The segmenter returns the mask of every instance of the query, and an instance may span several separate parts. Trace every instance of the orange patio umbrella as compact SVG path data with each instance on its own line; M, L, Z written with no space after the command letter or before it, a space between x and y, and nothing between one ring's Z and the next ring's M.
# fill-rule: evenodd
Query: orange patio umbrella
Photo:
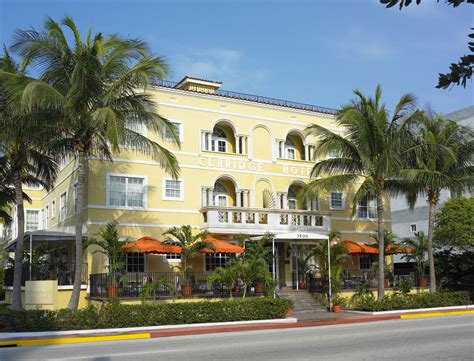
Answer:
M404 247L403 245L399 245L391 244L387 246L385 250L385 253L390 255L397 254L408 253L412 253L413 251L412 249L408 247Z
M177 253L181 253L182 251L181 247L174 245L164 243L154 238L150 237L141 237L141 238L133 242L128 243L121 247L120 252L137 253L145 253L160 254Z
M241 254L245 252L244 248L223 241L212 237L208 237L204 240L210 242L214 245L215 250L213 250L206 248L201 251L201 253L228 253L226 254L234 253Z
M352 241L346 240L340 243L345 245L349 254L353 255L370 254L378 254L378 249L374 247L368 246L365 244L360 244Z

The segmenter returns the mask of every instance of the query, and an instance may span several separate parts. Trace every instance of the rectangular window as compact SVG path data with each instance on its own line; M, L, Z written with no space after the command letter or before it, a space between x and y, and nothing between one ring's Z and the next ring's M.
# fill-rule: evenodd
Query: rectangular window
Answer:
M26 210L26 231L34 231L39 229L39 210Z
M294 160L296 159L296 156L295 149L291 148L289 149L287 149L287 159Z
M60 195L60 211L59 220L63 222L66 217L67 209L67 196L66 192L65 192Z
M46 205L43 210L43 219L42 217L43 223L43 229L47 229L49 225L49 207L50 206Z
M182 140L182 132L181 130L182 124L177 122L170 122L178 139L181 140ZM173 139L170 131L167 127L165 130L164 137L164 139L170 141Z
M56 200L52 200L51 207L51 218L55 218L56 214Z
M125 128L140 134L144 136L146 136L147 132L147 128L146 124L142 123L136 121L131 119L127 119L125 122Z
M145 257L143 253L127 253L126 256L126 271L129 272L145 272Z
M183 200L183 181L181 180L165 179L163 181L163 199L168 200Z
M212 254L205 254L205 268L206 272L211 272L215 270L216 268L221 267L225 267L231 258L231 254L214 253Z
M330 208L333 209L342 209L344 208L344 204L343 193L341 192L331 192L330 195Z
M145 207L145 178L122 176L109 176L109 205L113 206L143 208Z
M369 254L371 255L359 255L359 268L362 270L369 270L372 268L372 264L376 262L377 262L377 255Z
M357 205L357 218L373 219L377 217L375 200L370 200L366 199L366 200L359 201Z
M410 231L414 233L418 231L417 230L416 224L411 224L410 227Z
M73 208L74 214L76 214L78 209L77 206L77 202L78 198L77 197L77 184L76 182L73 186L73 201L74 203Z
M165 259L172 261L180 261L181 259L181 254L179 253L169 253L165 254Z
M288 199L288 209L296 210L297 206L297 202L296 199Z
M226 148L226 143L228 143L224 140L216 140L215 143L216 143L216 147L218 152L226 152L227 146ZM214 148L213 150L215 150Z

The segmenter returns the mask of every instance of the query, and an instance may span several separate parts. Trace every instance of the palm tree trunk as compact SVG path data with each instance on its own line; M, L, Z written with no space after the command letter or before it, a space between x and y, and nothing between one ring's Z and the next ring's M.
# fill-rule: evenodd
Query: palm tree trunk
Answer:
M378 300L381 300L384 296L384 263L385 259L384 232L384 213L383 196L382 192L379 192L376 197L377 205L377 222L378 244L379 248L378 263Z
M435 193L429 192L428 195L429 211L428 226L428 230L427 249L429 265L430 283L430 292L436 292L436 277L434 260L433 249L433 233L435 219L436 207L439 197Z
M77 186L76 190L77 194L77 209L75 229L75 265L73 289L69 303L68 308L73 310L77 310L79 302L82 280L83 250L82 230L83 224L84 193L85 177L86 165L87 167L85 151L79 151L77 176Z
M21 299L22 266L24 246L24 237L25 221L23 192L22 187L22 183L19 174L15 174L15 181L14 181L16 205L17 209L17 241L15 249L14 264L14 277L13 284L12 303L11 307L14 309L21 309L22 304Z

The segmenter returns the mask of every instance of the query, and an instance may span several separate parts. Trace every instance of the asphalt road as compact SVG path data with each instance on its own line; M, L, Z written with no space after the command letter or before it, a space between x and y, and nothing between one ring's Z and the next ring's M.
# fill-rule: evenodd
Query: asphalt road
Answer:
M49 346L0 349L0 360L93 360L97 361L120 360L190 360L194 361L205 360L342 360L346 361L357 360L474 360L474 315L465 315L424 319L400 320L292 329L240 332L161 338L142 340Z

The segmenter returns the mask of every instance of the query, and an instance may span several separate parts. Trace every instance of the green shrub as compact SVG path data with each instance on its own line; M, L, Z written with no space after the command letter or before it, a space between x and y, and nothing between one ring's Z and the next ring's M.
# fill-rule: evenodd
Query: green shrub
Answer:
M375 297L367 296L356 297L351 300L351 308L355 310L377 312L375 311L397 310L441 307L465 305L470 304L469 294L466 292L440 292L432 293L424 292L426 293L412 294L399 294L397 293L385 296L381 301L377 301Z
M101 308L92 306L77 311L65 310L54 311L40 310L23 310L17 311L6 309L0 311L0 332L28 331L73 330L88 329L133 327L214 322L223 322L282 318L287 310L292 306L292 302L286 299L259 297L261 298L224 300L220 301L205 301L159 304L127 305L115 303L106 303Z

